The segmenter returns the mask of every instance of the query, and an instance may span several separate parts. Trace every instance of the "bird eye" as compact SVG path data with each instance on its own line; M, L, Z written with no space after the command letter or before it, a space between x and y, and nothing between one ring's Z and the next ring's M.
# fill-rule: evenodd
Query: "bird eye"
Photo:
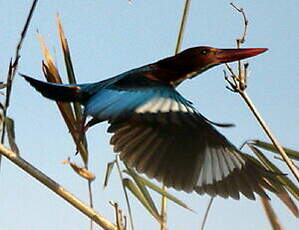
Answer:
M205 50L201 50L200 54L205 55L209 52L208 51L207 49L203 49Z

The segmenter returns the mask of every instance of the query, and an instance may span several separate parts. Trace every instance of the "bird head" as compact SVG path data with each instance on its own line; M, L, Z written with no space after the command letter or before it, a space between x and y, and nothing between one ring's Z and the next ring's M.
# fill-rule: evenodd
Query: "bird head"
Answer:
M205 46L200 46L187 49L172 57L167 58L162 60L157 63L161 68L171 69L175 72L179 73L180 77L175 81L180 82L188 78L192 78L214 66L225 63L236 61L255 56L264 52L268 50L265 48L247 48L225 49L221 49Z
M236 61L255 56L264 52L268 49L264 48L254 48L232 49L219 49L211 47L205 46L199 46L201 47L196 47L188 49L184 51L179 54L180 58L183 62L187 62L187 66L191 67L192 70L198 74L212 67L220 64L225 63Z

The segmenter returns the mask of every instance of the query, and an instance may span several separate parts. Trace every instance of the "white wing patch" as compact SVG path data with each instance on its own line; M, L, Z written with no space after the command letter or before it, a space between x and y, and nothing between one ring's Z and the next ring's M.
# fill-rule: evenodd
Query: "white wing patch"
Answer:
M210 184L214 184L214 183L222 180L226 177L232 172L236 169L241 169L246 162L241 158L237 152L232 152L231 150L221 149L217 149L210 147L212 146L207 146L205 152L204 151L205 157L201 163L202 167L197 182L196 186L201 186Z
M185 105L171 98L165 98L161 97L159 98L155 98L140 106L135 109L135 112L138 113L155 113L162 112L160 113L175 112L189 112L194 113L194 111L192 108Z

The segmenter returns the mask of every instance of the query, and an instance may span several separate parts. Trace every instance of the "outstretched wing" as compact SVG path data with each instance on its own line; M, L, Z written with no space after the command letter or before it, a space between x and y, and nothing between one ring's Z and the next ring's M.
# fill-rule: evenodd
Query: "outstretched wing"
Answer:
M140 173L144 173L151 178L155 178L169 187L173 187L178 190L183 190L187 192L195 191L201 194L207 193L213 196L217 195L239 199L239 191L247 197L251 199L255 198L253 193L256 192L264 197L268 197L261 187L265 187L265 182L264 178L268 173L263 169L256 166L242 155L228 140L203 119L197 121L197 126L185 126L167 123L159 123L155 121L146 121L137 115L133 117L129 120L111 124L108 131L114 133L110 143L114 146L114 152L120 152L120 158L130 167L134 168Z
M155 87L135 89L106 88L97 94L85 104L85 112L100 120L107 119L111 124L108 131L114 134L111 140L115 152L120 152L120 158L130 167L134 168L139 172L163 182L166 186L189 192L195 191L212 195L217 195L239 199L239 191L251 199L255 199L254 192L267 197L262 187L265 182L263 170L258 170L244 158L240 152L221 134L184 98L173 87L160 85Z

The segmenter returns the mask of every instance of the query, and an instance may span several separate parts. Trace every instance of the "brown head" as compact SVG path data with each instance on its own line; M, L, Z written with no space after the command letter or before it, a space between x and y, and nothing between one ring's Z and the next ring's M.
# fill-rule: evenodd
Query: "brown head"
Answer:
M171 72L170 79L164 80L175 83L180 82L188 78L192 78L214 66L225 63L236 61L255 56L264 52L268 49L264 48L255 48L233 49L219 49L211 47L205 46L198 47L190 48L174 56L161 60L156 63L158 69ZM161 76L161 78L165 78L167 76Z

